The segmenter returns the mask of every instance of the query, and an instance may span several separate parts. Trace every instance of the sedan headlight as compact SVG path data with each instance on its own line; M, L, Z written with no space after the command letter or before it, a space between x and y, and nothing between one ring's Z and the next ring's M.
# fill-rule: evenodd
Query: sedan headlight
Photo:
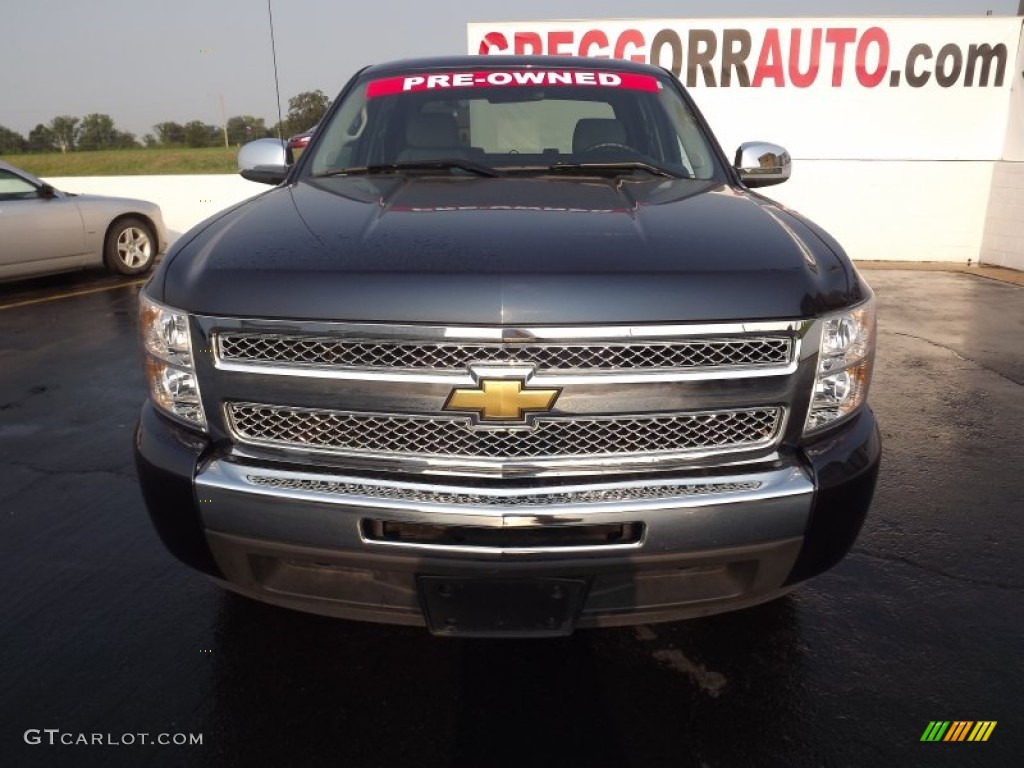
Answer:
M871 377L875 347L875 319L874 298L855 309L823 318L815 384L805 425L804 434L813 433L849 416L858 410L866 400Z
M140 329L145 356L145 369L150 396L155 405L166 413L192 426L205 430L206 420L201 401L198 381L195 374L188 320L186 313L161 305L140 294Z

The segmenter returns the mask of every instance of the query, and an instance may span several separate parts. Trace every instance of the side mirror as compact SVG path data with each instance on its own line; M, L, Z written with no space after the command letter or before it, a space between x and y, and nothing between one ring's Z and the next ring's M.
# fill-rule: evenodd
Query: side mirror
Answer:
M769 186L782 183L791 177L791 159L789 153L783 148L777 145L765 142L745 142L737 149L734 165L743 183L752 188Z
M285 180L293 160L291 152L284 141L268 138L254 141L246 144L240 149L237 160L240 176L255 182L277 185Z
M43 183L38 188L37 193L39 198L44 199L52 199L56 197L56 191L54 187L47 183Z

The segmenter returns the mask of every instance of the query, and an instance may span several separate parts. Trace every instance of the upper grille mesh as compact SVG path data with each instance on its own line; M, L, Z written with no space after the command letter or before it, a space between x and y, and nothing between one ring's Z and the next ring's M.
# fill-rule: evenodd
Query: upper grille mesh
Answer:
M465 370L470 363L512 363L536 366L538 370L615 370L778 366L788 364L792 354L792 340L786 337L750 337L578 344L556 343L408 343L344 339L336 337L253 333L222 333L217 336L220 359L243 362L373 369Z
M374 414L245 403L229 403L226 410L232 428L241 441L333 450L348 453L380 455L458 457L496 459L537 459L567 457L584 457L750 448L771 444L778 430L783 409L777 407L664 415L640 415L609 418L579 417L538 419L534 430L504 429L472 430L469 419L386 414Z

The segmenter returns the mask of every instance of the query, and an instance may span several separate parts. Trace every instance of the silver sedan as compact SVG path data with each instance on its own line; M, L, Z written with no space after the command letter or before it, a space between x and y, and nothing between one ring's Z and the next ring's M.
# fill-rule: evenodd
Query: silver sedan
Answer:
M4 162L0 162L0 281L75 270L103 265L116 274L137 275L150 271L157 257L167 248L167 232L159 205L142 200L60 192L36 177Z

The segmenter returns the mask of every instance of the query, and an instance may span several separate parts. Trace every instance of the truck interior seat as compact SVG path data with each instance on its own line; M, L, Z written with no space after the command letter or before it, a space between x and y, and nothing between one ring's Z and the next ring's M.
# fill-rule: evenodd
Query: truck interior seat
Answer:
M627 139L625 127L619 120L612 118L582 118L577 121L574 131L572 145L574 153L580 153L592 147L602 144L627 144Z
M465 148L460 146L458 126L453 115L440 113L417 114L408 121L406 128L406 148L401 151L397 157L398 161L443 159L453 157L460 158L465 156Z

